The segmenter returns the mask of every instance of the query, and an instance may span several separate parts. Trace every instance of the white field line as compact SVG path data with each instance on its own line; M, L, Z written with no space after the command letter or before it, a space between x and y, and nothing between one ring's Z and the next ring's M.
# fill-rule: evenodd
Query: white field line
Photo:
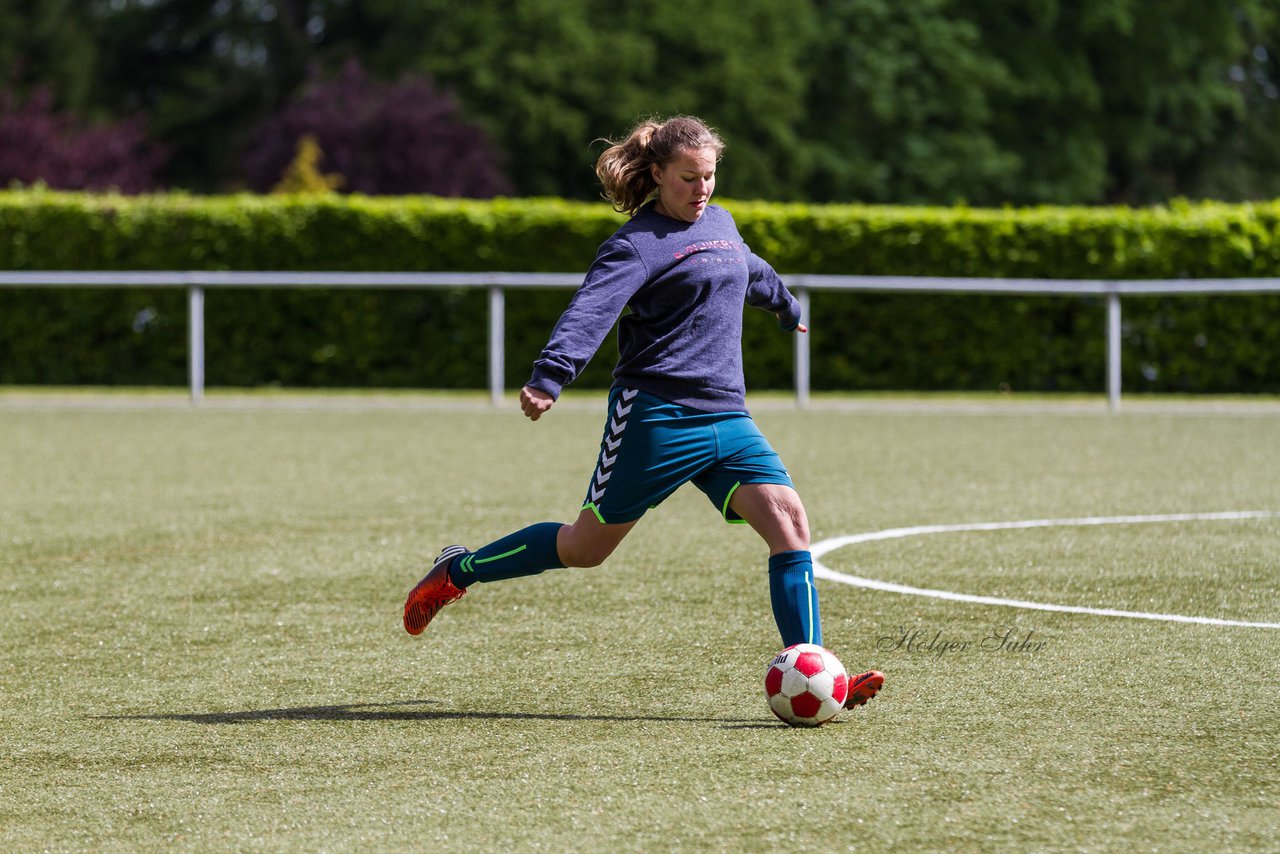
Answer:
M1229 521L1280 517L1280 513L1272 511L1233 511L1229 512L1071 518L907 527L836 537L820 541L812 546L815 577L869 589L969 603L1005 606L1026 609L1211 625L1262 628L1280 628L1280 623L1243 621L1227 619L1053 604L929 589L848 575L831 569L820 562L823 556L837 549L865 542L943 533L1007 530L1053 527L1165 523L1196 521Z

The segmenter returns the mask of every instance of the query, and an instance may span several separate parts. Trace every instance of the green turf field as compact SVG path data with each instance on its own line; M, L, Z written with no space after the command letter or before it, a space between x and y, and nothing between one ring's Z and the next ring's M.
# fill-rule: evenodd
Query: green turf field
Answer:
M821 582L825 637L850 669L882 668L889 679L877 700L821 730L791 730L774 721L763 699L762 672L779 645L769 609L762 545L746 527L725 525L692 487L650 514L605 566L477 587L415 639L400 628L402 598L443 543L479 544L531 522L576 516L603 422L598 397L575 395L537 424L470 400L428 396L211 398L200 412L167 395L0 396L0 850L840 851L1276 851L1280 826L1280 629L1202 625L968 604ZM1273 406L1130 406L1114 417L1087 403L890 399L821 400L812 412L765 405L756 418L787 461L808 507L815 540L913 525L1280 509L1280 412ZM1280 623L1280 514L1265 518L935 534L848 545L822 559L838 573L946 590L1070 605Z

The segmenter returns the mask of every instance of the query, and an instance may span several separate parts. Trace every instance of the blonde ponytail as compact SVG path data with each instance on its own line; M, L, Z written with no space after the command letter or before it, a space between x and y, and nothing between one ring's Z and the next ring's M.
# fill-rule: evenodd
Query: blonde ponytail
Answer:
M603 197L612 203L616 210L633 215L647 202L657 188L650 167L655 164L663 167L682 151L714 148L718 161L725 145L717 134L698 118L686 116L677 116L662 122L646 119L636 125L623 141L611 143L597 160L595 170L603 188Z

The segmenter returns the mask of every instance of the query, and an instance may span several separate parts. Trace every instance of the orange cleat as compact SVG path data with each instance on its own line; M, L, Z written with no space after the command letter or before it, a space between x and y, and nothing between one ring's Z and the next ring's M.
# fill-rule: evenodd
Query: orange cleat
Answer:
M884 674L879 671L871 670L850 678L848 687L848 691L844 708L849 709L866 704L871 699L877 695L884 683Z
M435 560L432 568L426 575L410 592L405 602L403 620L405 630L411 635L420 635L440 609L463 596L466 591L455 586L449 577L448 568L453 558L467 553L467 549L459 545L452 545L445 548Z

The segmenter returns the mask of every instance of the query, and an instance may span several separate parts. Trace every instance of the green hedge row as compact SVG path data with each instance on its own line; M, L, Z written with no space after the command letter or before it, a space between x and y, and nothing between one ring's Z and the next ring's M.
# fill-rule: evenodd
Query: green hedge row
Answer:
M546 200L455 201L428 198L100 196L37 191L0 193L0 270L85 270L582 271L622 218L606 205ZM1097 208L983 209L789 205L728 202L748 243L782 272L1056 278L1197 278L1280 276L1280 205L1181 204L1151 209ZM1099 298L818 293L812 299L813 380L815 389L1102 390L1105 381L1105 309ZM207 378L210 385L476 388L485 386L485 297L481 291L211 290L206 294ZM181 291L137 289L0 289L0 384L184 384L187 304ZM1124 299L1124 386L1130 390L1280 393L1280 295ZM566 290L507 292L507 385L520 385L569 295ZM762 312L749 311L744 344L751 388L785 388L791 384L791 340ZM580 385L607 386L613 355L611 342L592 363Z

